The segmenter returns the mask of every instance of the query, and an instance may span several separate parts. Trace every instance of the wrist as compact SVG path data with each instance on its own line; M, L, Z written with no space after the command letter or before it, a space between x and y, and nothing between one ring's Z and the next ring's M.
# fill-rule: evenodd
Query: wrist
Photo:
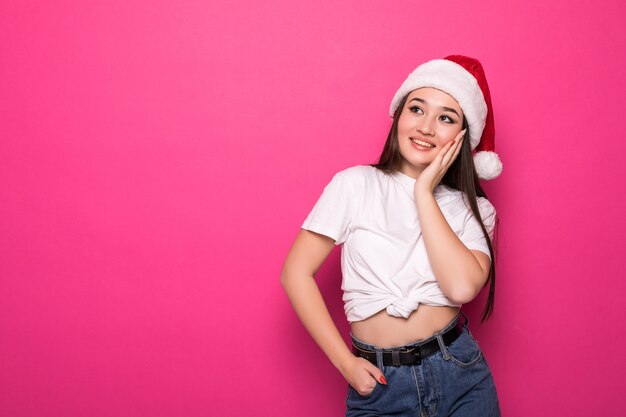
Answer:
M339 371L341 374L345 376L350 369L351 369L353 362L356 358L356 356L350 352L344 356L340 357L335 364L335 366Z

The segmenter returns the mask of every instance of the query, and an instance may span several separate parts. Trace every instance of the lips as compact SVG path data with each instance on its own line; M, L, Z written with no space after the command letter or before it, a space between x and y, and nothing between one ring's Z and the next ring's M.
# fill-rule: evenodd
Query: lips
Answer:
M412 137L409 139L414 143L420 146L428 147L430 148L434 148L436 145L422 138Z

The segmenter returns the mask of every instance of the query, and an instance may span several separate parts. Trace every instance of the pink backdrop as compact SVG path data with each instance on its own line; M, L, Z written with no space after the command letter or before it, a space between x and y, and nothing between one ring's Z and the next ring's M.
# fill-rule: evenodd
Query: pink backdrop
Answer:
M340 416L344 410L346 383L310 338L294 314L278 280L284 257L305 217L334 173L350 166L375 162L390 124L387 111L391 97L408 72L423 61L456 52L480 58L486 69L495 106L497 149L505 166L501 178L484 185L501 218L496 318L480 326L478 319L484 296L465 307L494 374L504 416L568 416L617 415L622 411L624 360L624 245L626 197L623 184L625 60L624 8L619 0L584 2L528 0L502 1L393 2L187 1L111 1L3 2L0 17L0 402L1 416ZM317 279L343 334L348 336L339 289L339 249L335 250Z

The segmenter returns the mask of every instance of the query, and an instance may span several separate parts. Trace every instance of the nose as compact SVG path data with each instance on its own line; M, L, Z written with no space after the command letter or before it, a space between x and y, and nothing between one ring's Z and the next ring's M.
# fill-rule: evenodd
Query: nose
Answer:
M430 117L426 116L421 118L420 117L420 122L416 127L418 131L425 135L432 135L434 131L433 124L435 121Z

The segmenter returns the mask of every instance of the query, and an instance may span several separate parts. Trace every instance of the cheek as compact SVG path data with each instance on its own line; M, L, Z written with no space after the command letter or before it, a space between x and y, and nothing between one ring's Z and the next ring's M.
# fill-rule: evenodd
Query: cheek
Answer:
M398 120L398 129L402 128L406 129L411 127L415 122L415 114L413 113L409 110L405 108L402 112Z
M410 122L407 118L401 117L398 121L397 130L398 128L398 133L401 134L405 133L411 130L412 126Z
M442 128L440 132L441 132L440 137L445 140L451 140L455 138L458 133L462 130L457 123L454 125L449 125Z

